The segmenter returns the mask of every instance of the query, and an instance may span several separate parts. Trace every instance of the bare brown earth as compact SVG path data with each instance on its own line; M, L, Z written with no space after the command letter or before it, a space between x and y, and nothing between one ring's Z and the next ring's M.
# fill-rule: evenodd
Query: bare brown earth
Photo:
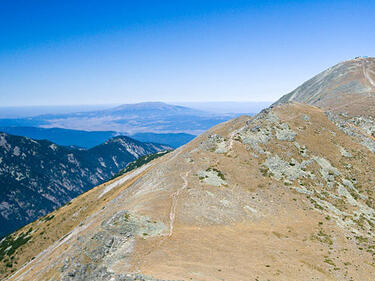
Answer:
M296 103L277 106L254 117L243 117L220 124L184 146L152 162L147 166L124 175L123 182L109 190L110 183L99 186L77 198L71 203L52 213L54 217L48 220L42 218L13 234L14 238L32 228L29 241L17 249L12 258L12 267L2 266L2 279L11 280L257 280L375 280L375 251L374 228L375 220L374 179L375 156L372 147L374 140L360 121L355 129L344 117L327 115L317 107Z

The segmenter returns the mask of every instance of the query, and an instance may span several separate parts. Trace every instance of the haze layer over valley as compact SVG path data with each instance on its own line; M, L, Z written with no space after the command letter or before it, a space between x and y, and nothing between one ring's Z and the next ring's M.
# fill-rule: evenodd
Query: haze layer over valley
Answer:
M199 110L188 107L174 105L158 102L143 102L145 103L127 104L103 110L79 112L60 114L47 114L24 118L14 118L0 119L0 125L4 127L8 127L31 126L45 128L60 128L91 131L115 131L119 133L130 135L137 133L186 133L195 135L201 133L213 126L245 113L255 113L259 111L259 107L250 107L248 112L233 113L216 113Z
M260 111L263 105L268 103L249 102L245 103L224 102L192 103L190 107L174 105L158 102L148 102L146 103L129 104L98 110L89 110L78 112L58 113L59 111L68 110L64 107L42 107L33 111L29 108L9 109L0 107L0 116L8 117L0 119L0 131L7 133L31 138L39 140L46 139L60 145L71 146L71 145L84 148L91 148L104 142L112 137L122 135L129 136L140 141L164 144L176 148L192 140L195 136L220 123L244 114L252 115ZM36 114L37 111L50 113L40 115ZM69 109L81 108L77 106Z

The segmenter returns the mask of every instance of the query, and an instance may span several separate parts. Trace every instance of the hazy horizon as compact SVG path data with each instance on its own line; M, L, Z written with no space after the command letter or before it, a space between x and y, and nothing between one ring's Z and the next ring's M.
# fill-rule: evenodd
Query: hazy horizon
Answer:
M33 117L45 114L60 114L80 112L85 112L101 110L113 108L127 103L122 103L118 104L100 104L92 105L88 104L76 105L55 105L47 106L49 105L35 106L0 106L0 118L16 118ZM221 114L228 113L255 113L266 107L272 103L271 101L253 102L238 102L228 101L218 102L212 101L210 102L171 102L166 104L183 106L208 112ZM137 104L135 103L128 103L130 104Z

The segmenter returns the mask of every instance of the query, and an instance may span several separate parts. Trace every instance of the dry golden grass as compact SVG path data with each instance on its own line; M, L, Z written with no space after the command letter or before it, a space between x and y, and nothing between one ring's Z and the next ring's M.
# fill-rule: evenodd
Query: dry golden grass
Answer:
M99 231L102 222L109 219L118 211L127 210L165 224L170 229L157 237L137 237L129 258L120 258L115 265L107 264L115 273L140 272L160 279L195 280L372 280L375 272L372 248L373 239L354 235L350 229L364 232L363 227L370 232L367 223L358 219L348 228L327 209L319 208L316 200L323 199L340 209L351 214L356 208L343 199L324 197L324 192L335 192L324 184L319 165L313 161L308 168L316 177L298 179L287 185L266 171L262 172L263 164L269 155L278 155L287 162L292 158L300 162L306 159L293 142L274 139L261 146L269 153L255 155L255 151L237 140L232 141L233 132L243 127L252 118L242 117L219 125L178 150L154 161L148 169L98 199L105 186L99 186L77 198L70 204L54 212L55 217L46 223L41 219L26 227L34 227L33 240L23 246L16 255L20 265L71 232L78 231L64 242L40 256L20 270L9 280L39 280L51 278L60 279L63 259L67 256L77 256L82 246L77 237L87 240ZM273 113L297 133L294 141L306 146L308 158L319 157L326 159L341 172L341 176L334 179L356 178L356 186L361 193L371 197L372 184L375 180L373 171L375 156L353 138L346 135L335 126L319 108L298 104L290 104L272 109ZM197 173L208 168L215 168L223 174L227 184L222 186L210 186L198 178ZM217 153L206 147L209 134L218 134L224 137L230 149L224 153ZM297 192L291 188L300 184L316 191L315 197ZM353 158L345 158L339 153L338 144L352 153ZM80 255L82 264L93 262L86 256ZM309 122L304 119L305 115L309 116ZM353 168L346 169L348 164Z

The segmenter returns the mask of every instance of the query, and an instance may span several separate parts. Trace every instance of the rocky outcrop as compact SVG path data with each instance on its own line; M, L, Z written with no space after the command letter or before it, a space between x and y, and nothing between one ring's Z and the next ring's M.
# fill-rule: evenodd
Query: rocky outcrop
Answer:
M375 168L375 155L373 147L372 122L370 115L356 115L356 108L348 114L337 111L338 106L332 111L293 101L292 94L289 100L264 110L255 117L244 116L219 125L198 137L188 144L123 175L107 184L99 186L80 196L69 205L53 212L49 221L37 220L10 237L16 239L32 229L28 234L29 239L11 255L7 257L16 271L12 274L4 267L9 280L133 280L137 278L141 280L242 280L372 280L375 275L375 201L374 196ZM345 77L372 79L370 60L358 59L333 68L316 77L294 95L317 104L335 94L347 94L349 89L357 89L359 94L372 85L346 82ZM362 109L368 113L374 104L369 103ZM338 105L343 101L337 97ZM329 93L328 88L336 90Z
M272 280L276 273L280 280L304 280L305 276L330 280L371 280L375 258L374 244L375 206L373 196L374 173L367 172L375 163L375 155L354 135L347 134L322 110L302 104L287 104L266 110L254 118L245 117L217 126L191 143L135 169L106 185L99 186L74 200L72 204L54 212L54 217L48 221L48 234L58 226L67 230L58 239L44 247L44 252L32 259L35 254L27 251L43 244L47 221L32 222L31 239L18 249L23 256L15 254L14 260L28 262L9 280L20 280L24 277L38 279L50 276L55 280L242 280L263 278ZM75 222L69 219L72 213L77 214ZM94 202L85 209L85 202Z

